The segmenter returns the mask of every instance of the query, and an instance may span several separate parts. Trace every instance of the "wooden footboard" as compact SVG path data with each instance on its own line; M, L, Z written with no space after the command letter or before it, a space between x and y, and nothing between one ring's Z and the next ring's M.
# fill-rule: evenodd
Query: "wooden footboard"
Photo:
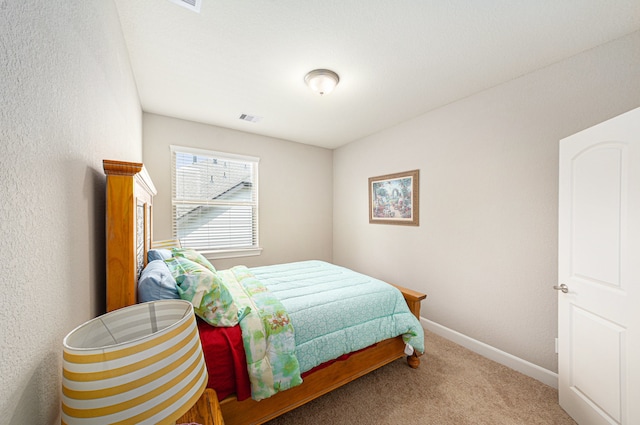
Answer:
M301 385L275 395L259 402L250 399L239 401L233 396L225 398L220 404L225 425L238 425L261 424L285 413L356 379L405 355L404 350L405 346L401 336L385 340L368 349L355 353L345 360L338 361L305 377ZM420 303L427 295L395 285L401 291L412 313L419 319L420 315ZM420 361L418 352L406 359L411 367L418 368ZM202 397L192 410L201 411L209 411L208 406L200 406L201 403L210 403L206 397Z
M335 362L327 367L319 370L306 377L301 385L279 393L258 402L249 399L239 402L233 396L221 401L221 409L226 425L236 425L261 424L304 404L360 377L403 356L404 344L401 337L396 337L382 342L371 348L352 355L347 360Z
M410 310L419 321L420 319L421 301L425 299L427 295L404 287L398 285L392 284L401 291L406 302Z

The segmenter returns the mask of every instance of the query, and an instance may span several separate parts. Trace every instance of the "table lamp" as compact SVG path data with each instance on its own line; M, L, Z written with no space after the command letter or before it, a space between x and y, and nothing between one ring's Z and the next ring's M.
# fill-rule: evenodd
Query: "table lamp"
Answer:
M89 321L70 332L64 339L62 395L62 425L135 424L172 424L193 406L205 389L208 378L193 308L189 302L182 300L162 300L134 305L113 311Z

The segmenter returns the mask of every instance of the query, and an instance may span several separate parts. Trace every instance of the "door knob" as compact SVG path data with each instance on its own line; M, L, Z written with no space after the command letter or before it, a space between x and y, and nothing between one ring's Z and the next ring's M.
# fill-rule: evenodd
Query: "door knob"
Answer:
M558 290L564 293L568 293L569 292L568 287L566 284L562 284L558 286L557 285L553 286L553 289Z

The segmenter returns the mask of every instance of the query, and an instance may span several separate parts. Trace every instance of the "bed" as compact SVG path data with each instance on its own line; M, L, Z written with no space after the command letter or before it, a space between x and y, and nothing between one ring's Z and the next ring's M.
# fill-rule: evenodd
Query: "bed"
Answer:
M138 280L148 263L148 252L152 249L152 212L155 189L142 164L105 160L103 164L107 180L107 203L106 222L107 244L107 310L111 311L138 302L137 288ZM407 345L402 335L390 337L323 363L302 373L302 383L258 401L243 394L221 394L220 406L226 424L261 424L320 396L382 366L406 355ZM420 314L420 302L427 296L403 287L395 286L406 303L405 309L419 320ZM251 275L268 282L273 273L283 273L278 267L292 267L288 265L275 265L262 268L250 269ZM321 262L292 263L296 267L328 267L332 272L344 269ZM193 409L206 412L210 396L205 393ZM410 367L417 368L420 362L418 351L406 357ZM200 323L200 328L205 329L210 325ZM165 249L171 248L165 245L153 247ZM282 282L281 276L276 276L276 282ZM318 283L312 279L309 288ZM356 273L345 269L344 273Z

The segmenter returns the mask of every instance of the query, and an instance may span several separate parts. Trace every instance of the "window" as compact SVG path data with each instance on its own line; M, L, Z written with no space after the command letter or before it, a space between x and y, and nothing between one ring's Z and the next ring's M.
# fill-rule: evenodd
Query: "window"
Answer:
M213 258L219 258L259 254L258 233L258 158L249 157L190 148L171 146L172 158L172 217L174 238L178 239L183 247L196 249Z

